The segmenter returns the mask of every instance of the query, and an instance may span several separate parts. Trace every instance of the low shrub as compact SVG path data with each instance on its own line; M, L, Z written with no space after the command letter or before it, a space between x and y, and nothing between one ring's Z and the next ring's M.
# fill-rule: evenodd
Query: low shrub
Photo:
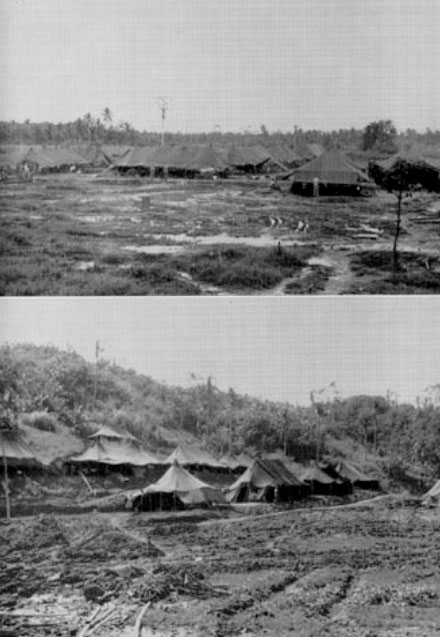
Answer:
M29 426L41 431L52 432L56 431L57 427L57 419L53 414L43 411L40 412L33 412L29 414L25 414L22 419L23 423Z
M297 269L302 267L306 264L306 260L317 251L312 248L286 248L282 247L272 248L251 248L244 246L226 246L185 255L176 256L173 261L176 268L187 271L197 280L214 285L231 289L267 289L274 286L284 278L292 275Z

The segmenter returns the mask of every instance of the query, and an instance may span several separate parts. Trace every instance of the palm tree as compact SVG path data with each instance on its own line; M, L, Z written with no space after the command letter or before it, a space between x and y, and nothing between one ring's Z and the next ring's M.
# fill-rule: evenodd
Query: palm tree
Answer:
M111 111L109 107L105 107L102 112L102 118L105 124L107 124L111 125L113 116Z
M107 143L109 140L110 136L110 132L114 131L113 130L112 121L113 115L109 107L105 107L102 112L102 118L104 123L104 127L108 124L108 128L105 132L105 136Z

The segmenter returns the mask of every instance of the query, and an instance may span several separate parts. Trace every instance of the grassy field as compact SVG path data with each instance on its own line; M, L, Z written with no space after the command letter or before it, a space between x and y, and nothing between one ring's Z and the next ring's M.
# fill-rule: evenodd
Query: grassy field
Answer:
M434 293L440 290L438 203L433 196L420 195L406 203L401 243L402 253L399 272L393 273L390 255L395 213L394 196L383 193L369 199L341 197L310 199L272 190L267 181L205 181L120 179L57 175L37 178L32 183L3 185L0 191L2 218L0 292L4 295L50 295L255 294Z
M402 637L410 635L438 636L440 629L440 512L418 508L401 499L387 496L354 508L301 508L286 510L242 505L242 510L207 511L200 510L169 514L96 513L20 518L0 527L2 570L0 577L0 631L37 637L78 634L92 613L97 613L96 637L131 637L138 611L148 603L140 636L183 636L292 635L299 637Z

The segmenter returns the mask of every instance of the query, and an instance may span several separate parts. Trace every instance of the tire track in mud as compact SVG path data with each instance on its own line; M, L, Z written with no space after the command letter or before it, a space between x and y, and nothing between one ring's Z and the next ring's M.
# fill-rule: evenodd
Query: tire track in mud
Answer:
M254 607L262 605L258 614L276 618L276 610L268 608L265 604L278 595L288 592L289 587L298 583L305 577L313 573L314 569L309 569L306 564L299 563L294 573L290 573L279 581L272 584L263 589L252 590L240 597L233 598L227 603L208 612L217 614L218 624L212 637L225 637L236 633L231 631L234 620L239 619L241 614L249 611ZM309 617L315 619L319 616L323 619L329 618L334 607L345 600L348 596L355 578L351 571L343 579L338 589L327 599L319 604L315 604L309 607L300 603L297 610L303 613L305 617Z
M237 615L252 608L255 605L266 601L271 597L282 592L291 585L295 583L304 573L297 571L290 573L279 581L275 582L264 589L250 591L242 596L233 598L225 604L215 608L208 612L217 615L218 620L218 624L214 633L214 637L223 637L231 634L227 624Z
M348 573L343 580L339 589L334 596L317 608L317 612L321 615L328 616L335 605L339 603L344 601L348 596L353 583L354 577L353 573Z

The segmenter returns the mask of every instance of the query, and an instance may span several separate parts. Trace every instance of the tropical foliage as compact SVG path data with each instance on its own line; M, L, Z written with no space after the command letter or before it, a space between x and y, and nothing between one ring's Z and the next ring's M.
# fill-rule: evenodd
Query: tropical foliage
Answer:
M5 345L0 348L0 394L3 410L16 422L23 422L41 430L53 429L58 422L68 426L78 437L83 437L104 422L118 429L125 429L144 440L153 450L169 448L181 433L198 440L217 453L248 451L267 452L282 449L299 460L314 458L318 450L322 454L349 443L364 449L365 454L372 454L392 465L406 467L424 465L433 476L440 470L440 386L435 386L416 404L400 404L391 396L355 396L343 399L336 392L314 392L309 407L263 400L238 394L232 389L226 392L220 391L209 377L206 381L195 380L190 388L172 387L104 360L90 363L74 352L32 345Z

